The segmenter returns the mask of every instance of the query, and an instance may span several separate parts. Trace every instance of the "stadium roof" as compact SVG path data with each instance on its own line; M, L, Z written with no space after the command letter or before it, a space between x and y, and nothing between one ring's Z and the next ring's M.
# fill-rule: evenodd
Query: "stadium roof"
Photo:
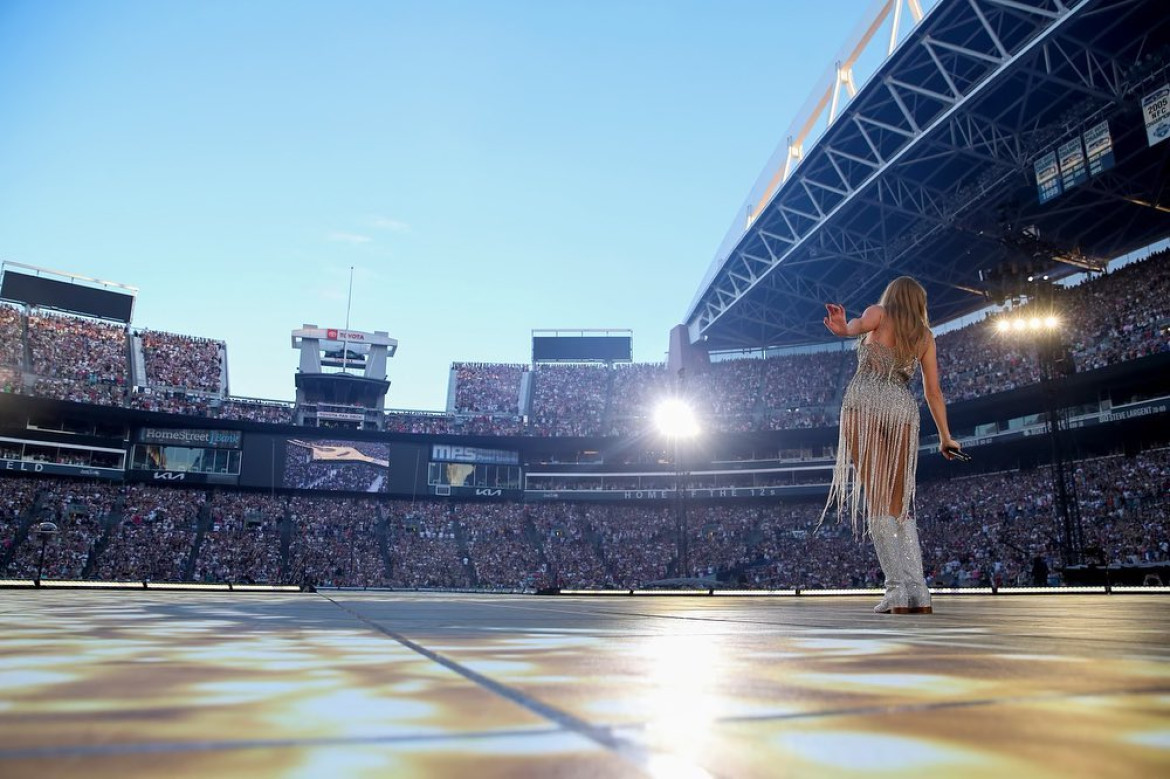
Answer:
M876 300L887 281L903 273L917 277L927 288L932 319L942 323L988 304L979 273L1039 249L1045 269L1058 277L1093 267L1170 235L1170 141L1149 147L1141 107L1142 98L1167 82L1166 55L1170 40L1170 18L1164 0L939 0L843 108L837 105L841 85L852 87L851 60L838 67L832 97L827 130L807 148L803 136L788 138L783 164L766 170L707 274L686 316L690 337L716 351L825 342L823 302L842 302L852 315ZM1035 163L1107 120L1117 164L1041 204L1037 192ZM1039 235L1030 248L1021 235Z

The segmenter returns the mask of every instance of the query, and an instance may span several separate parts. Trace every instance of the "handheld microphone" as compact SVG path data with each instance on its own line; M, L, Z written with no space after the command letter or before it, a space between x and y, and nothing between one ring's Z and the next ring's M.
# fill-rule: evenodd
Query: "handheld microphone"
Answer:
M971 455L956 447L946 447L944 451L952 456L953 458L962 462L968 462L972 461Z

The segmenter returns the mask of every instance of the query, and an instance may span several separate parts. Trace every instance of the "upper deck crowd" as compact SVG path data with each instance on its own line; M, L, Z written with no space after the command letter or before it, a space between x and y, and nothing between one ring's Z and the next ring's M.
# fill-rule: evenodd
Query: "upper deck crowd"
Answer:
M0 304L0 390L104 405L124 405L156 411L289 424L292 410L289 403L231 398L224 385L226 345L221 341L155 331L134 331L127 327L68 315L21 310ZM395 411L385 414L385 429L395 432L552 436L620 436L643 431L657 402L675 388L664 364L620 364L616 365L455 363L453 407L444 413ZM730 432L834 426L841 396L855 366L852 345L843 341L821 351L760 358L724 359L688 379L684 389L711 431ZM1170 265L1165 251L1057 293L1064 340L1079 373L1170 350ZM979 398L1033 384L1041 380L1035 349L1017 337L999 333L988 319L937 336L943 393L950 403ZM138 344L145 378L140 384L131 379Z

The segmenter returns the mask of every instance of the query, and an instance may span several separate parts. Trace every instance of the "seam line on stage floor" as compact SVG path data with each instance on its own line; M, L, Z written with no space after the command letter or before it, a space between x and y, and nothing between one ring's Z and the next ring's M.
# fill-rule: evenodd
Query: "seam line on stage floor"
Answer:
M0 750L0 761L7 760L161 753L208 752L249 749L381 745L442 742L465 740L488 740L494 738L541 736L564 732L559 726L527 729L510 729L494 731L476 731L436 734L412 734L317 738L261 739L252 740L130 743L118 744L75 745L60 747L43 747Z
M776 714L742 715L717 718L711 721L716 724L731 724L776 721L795 721L835 717L863 716L877 714L899 714L1004 705L1008 706L1058 701L1160 695L1170 693L1170 686L1084 692L1065 692L996 698L854 707L810 712L788 712Z

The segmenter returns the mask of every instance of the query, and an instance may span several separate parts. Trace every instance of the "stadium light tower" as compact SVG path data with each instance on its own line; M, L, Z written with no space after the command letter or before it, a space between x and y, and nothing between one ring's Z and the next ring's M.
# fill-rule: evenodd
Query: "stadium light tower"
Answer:
M675 396L661 401L654 411L654 421L658 430L670 445L672 462L674 467L674 505L677 539L677 553L680 578L690 576L687 511L686 504L686 468L684 464L685 446L702 432L694 410L683 398Z
M655 410L654 419L659 432L669 440L676 442L680 439L691 439L699 434L700 428L693 409L688 403L680 398L670 398L661 402Z
M1035 346L1040 370L1040 381L1045 407L1045 426L1051 445L1051 462L1056 514L1065 566L1080 565L1084 556L1083 533L1075 480L1075 473L1066 461L1065 437L1068 429L1068 413L1060 398L1062 381L1076 370L1062 337L1061 320L1056 311L1051 288L1045 293L1032 298L1027 309L1039 309L1039 314L1028 311L1007 313L996 320L996 329L1006 338L1028 340Z

